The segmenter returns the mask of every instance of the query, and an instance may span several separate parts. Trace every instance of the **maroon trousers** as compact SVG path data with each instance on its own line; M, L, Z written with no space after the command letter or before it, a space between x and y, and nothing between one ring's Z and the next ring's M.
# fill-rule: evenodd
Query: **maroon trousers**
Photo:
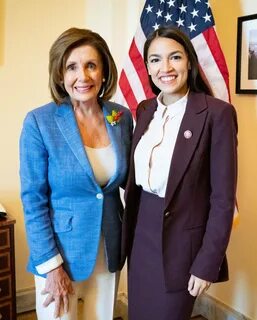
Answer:
M129 320L189 320L191 315L195 299L188 293L187 289L177 292L167 292L164 282L164 277L162 261L162 248L161 244L162 234L162 226L164 199L152 194L142 191L139 211L133 246L128 269L128 304Z

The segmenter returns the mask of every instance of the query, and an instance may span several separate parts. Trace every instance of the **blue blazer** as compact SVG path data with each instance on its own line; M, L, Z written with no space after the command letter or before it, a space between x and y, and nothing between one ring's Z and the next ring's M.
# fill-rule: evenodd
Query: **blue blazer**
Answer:
M130 110L112 102L102 102L102 107L105 118L113 109L124 112L120 121L117 125L113 126L106 122L107 131L116 155L116 171L106 186L102 188L97 184L83 145L71 103L65 103L59 106L53 102L29 112L25 118L20 140L20 162L21 196L25 217L25 223L30 251L28 270L34 274L38 274L35 267L45 262L59 253L63 257L65 269L73 281L78 281L87 279L93 271L97 257L99 241L101 232L104 236L109 271L114 272L119 269L120 263L121 221L123 213L123 206L120 198L119 187L124 185L126 181L133 123Z

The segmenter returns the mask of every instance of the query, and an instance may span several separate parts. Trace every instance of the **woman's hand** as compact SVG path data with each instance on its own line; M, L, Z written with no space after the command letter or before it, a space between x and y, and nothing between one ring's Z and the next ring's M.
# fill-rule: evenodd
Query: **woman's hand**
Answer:
M51 271L47 275L45 288L42 292L43 295L48 294L46 299L43 304L44 307L47 307L51 302L55 301L55 307L54 316L55 318L59 317L63 306L64 313L67 313L69 308L69 303L68 294L74 294L74 292L71 281L61 264L61 266Z
M193 275L191 275L190 280L189 278L188 289L189 293L193 296L198 296L209 288L211 284L212 283L205 280L199 278Z

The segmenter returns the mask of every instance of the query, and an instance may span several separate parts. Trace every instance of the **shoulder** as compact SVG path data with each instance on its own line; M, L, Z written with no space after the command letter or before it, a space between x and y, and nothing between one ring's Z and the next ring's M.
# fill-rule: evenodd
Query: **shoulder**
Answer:
M197 95L201 96L200 100L198 100L203 102L203 98L204 99L206 106L206 108L208 115L209 122L214 126L230 125L237 128L237 116L236 111L233 105L232 104L222 100L206 94L202 93L198 93L194 94Z
M35 108L28 112L24 120L26 124L26 122L32 119L38 119L38 120L46 118L50 119L55 113L58 107L58 105L53 102L50 102L50 103L43 105L39 107Z
M23 122L23 126L24 130L29 130L29 128L33 128L37 130L40 128L48 127L52 126L55 120L54 119L55 114L59 107L58 105L53 102L49 103L33 109L27 113L25 117Z
M54 102L50 102L48 103L43 105L35 108L30 111L31 112L35 114L47 113L51 112L55 112L59 106Z
M137 108L139 111L140 109L144 110L148 107L155 106L157 105L157 101L156 97L148 99L147 99L140 102Z
M208 95L204 93L199 93L191 92L189 96L189 103L193 105L194 107L198 109L198 113L199 112L206 109L210 117L214 119L225 115L231 116L236 118L236 111L234 107L231 103L225 101L212 96Z
M137 108L136 115L136 119L138 119L142 113L150 108L155 108L157 105L157 101L156 97L153 98L144 100L140 102Z
M228 121L234 123L237 127L237 115L236 110L232 104L214 97L206 95L206 99L208 107L209 112L212 117L213 120L216 121L215 120L219 122L224 122Z
M230 110L234 109L234 106L230 103L212 96L208 95L205 95L207 104L210 109L214 111L212 112L222 112L222 110Z

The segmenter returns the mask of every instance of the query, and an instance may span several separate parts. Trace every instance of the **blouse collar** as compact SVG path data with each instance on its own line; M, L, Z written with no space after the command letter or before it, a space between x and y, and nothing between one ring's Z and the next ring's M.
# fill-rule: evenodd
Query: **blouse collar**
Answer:
M157 112L159 116L163 117L165 115L163 114L173 117L180 113L184 113L188 99L189 89L186 94L181 98L175 102L168 105L167 106L162 103L162 101L163 93L161 92L157 97Z

